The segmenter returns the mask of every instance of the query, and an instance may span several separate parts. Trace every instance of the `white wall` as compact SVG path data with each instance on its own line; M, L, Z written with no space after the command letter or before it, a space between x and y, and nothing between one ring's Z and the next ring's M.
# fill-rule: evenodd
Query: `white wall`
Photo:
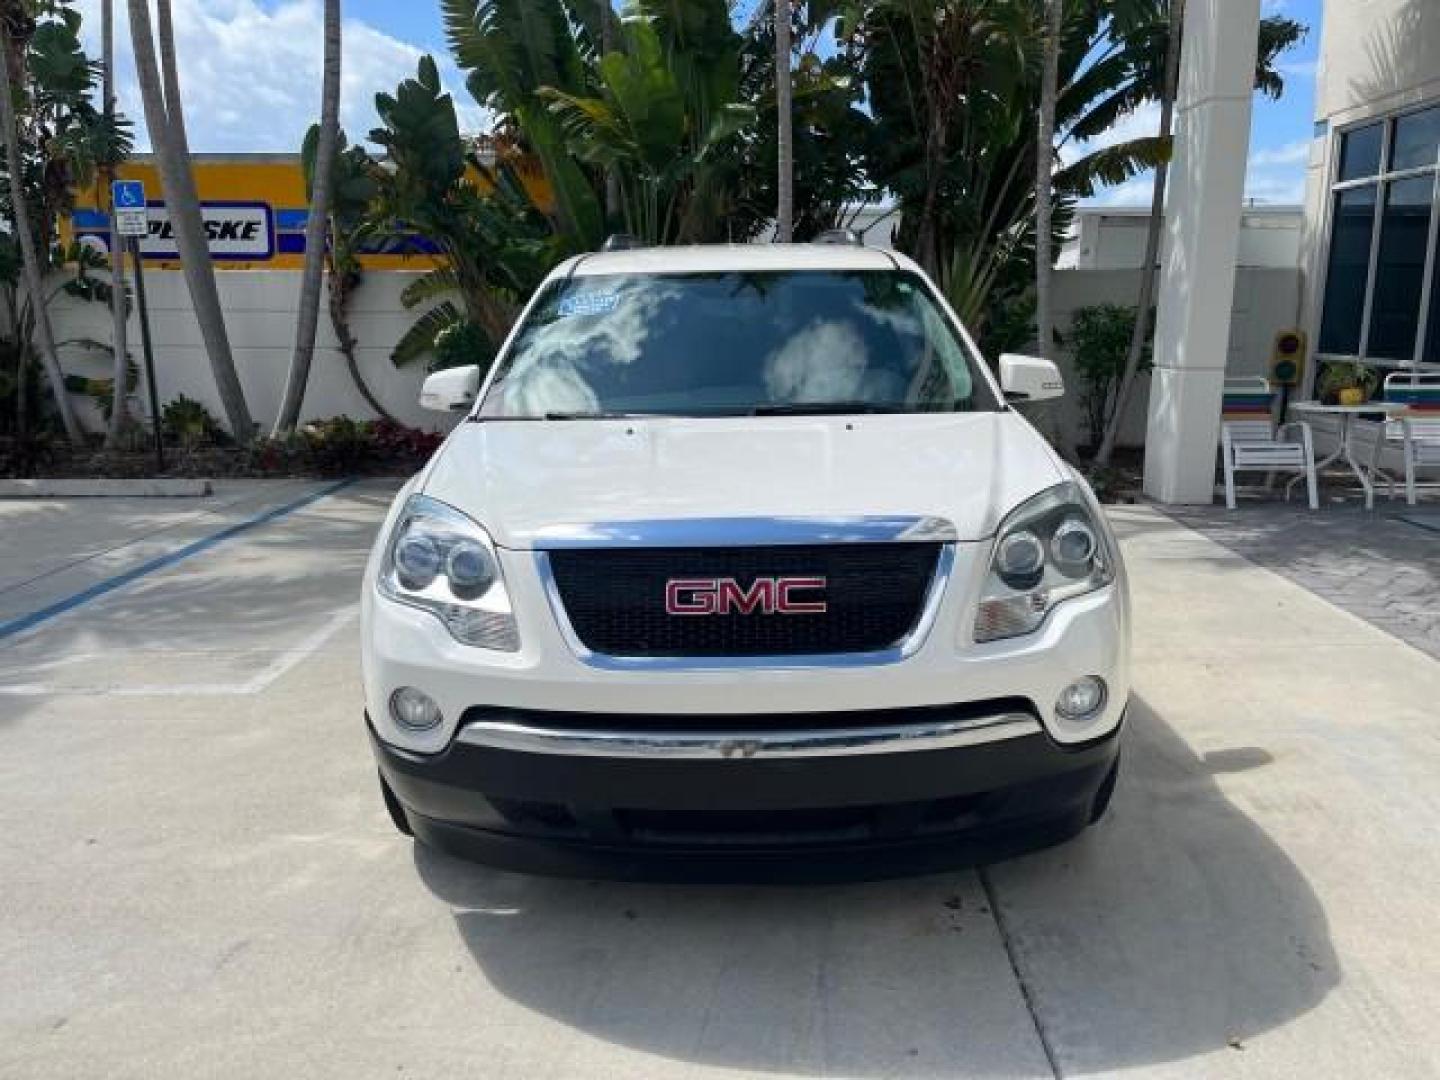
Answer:
M1143 263L1149 211L1081 209L1077 211L1071 234L1063 246L1057 265L1062 268L1121 269L1139 268ZM1237 266L1248 267L1292 268L1299 265L1304 212L1300 207L1259 207L1245 210L1242 216Z
M1266 374L1275 333L1295 326L1300 294L1299 269L1243 268L1238 269L1227 368L1230 375ZM1055 320L1063 335L1068 332L1075 309L1104 302L1134 306L1139 288L1139 270L1058 270L1054 276ZM1068 390L1057 411L1061 437L1073 446L1085 439L1085 428L1079 404L1081 390L1068 355L1062 352L1058 358ZM1148 402L1148 377L1142 377L1132 398L1121 431L1120 445L1141 446L1145 437Z
M300 271L221 271L216 276L237 367L253 417L267 431L277 413L293 346ZM417 397L425 372L423 361L397 371L389 360L390 350L419 314L402 308L399 293L419 272L368 272L352 303L351 328L359 343L359 367L372 392L398 420L413 426L439 430L450 425L448 417L418 408ZM148 270L145 275L160 405L182 393L203 403L222 421L223 413L181 272ZM323 294L316 348L301 420L345 414L358 419L373 415L355 388L335 340ZM108 305L63 298L54 307L57 339L88 337L107 342L111 337ZM62 351L66 372L95 376L109 375L107 355L71 346ZM131 358L142 364L138 311L132 312L128 333ZM143 384L136 396L142 411L148 411Z
M236 362L253 416L267 431L277 412L292 349L299 271L233 271L216 274ZM416 398L425 373L423 362L397 371L389 361L390 349L416 317L400 305L399 294L416 273L380 271L368 273L352 304L352 330L358 340L361 370L376 396L405 424L441 431L453 422L449 417L419 409ZM146 279L161 405L182 393L204 403L222 421L223 414L181 273L147 270ZM1238 278L1228 366L1236 374L1264 374L1275 332L1294 325L1300 296L1297 270L1241 268ZM334 338L327 313L322 306L316 349L302 420L343 414L366 419L372 414L354 388ZM1057 270L1054 289L1057 326L1066 333L1076 308L1106 302L1134 305L1139 285L1139 270ZM109 307L64 299L55 305L57 338L110 339ZM1061 437L1073 445L1084 437L1078 402L1079 388L1067 357L1058 357L1067 381L1067 397L1056 407ZM71 346L61 351L67 373L108 377L108 356ZM1122 430L1122 445L1139 445L1144 438L1148 380L1142 380ZM132 359L141 363L138 313L132 313L129 332ZM143 385L137 394L142 411L146 408ZM90 426L98 431L102 425L92 411Z
M1440 4L1433 0L1325 0L1315 107L1317 119L1329 119L1333 124L1345 124L1379 110L1391 111L1440 94Z

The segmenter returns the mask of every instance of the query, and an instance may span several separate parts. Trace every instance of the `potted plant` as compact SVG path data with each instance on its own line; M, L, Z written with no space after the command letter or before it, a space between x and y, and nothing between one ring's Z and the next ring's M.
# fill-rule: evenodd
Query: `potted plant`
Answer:
M1320 399L1323 404L1349 406L1363 405L1373 394L1378 384L1378 375L1374 368L1356 361L1327 362L1320 375L1318 389Z

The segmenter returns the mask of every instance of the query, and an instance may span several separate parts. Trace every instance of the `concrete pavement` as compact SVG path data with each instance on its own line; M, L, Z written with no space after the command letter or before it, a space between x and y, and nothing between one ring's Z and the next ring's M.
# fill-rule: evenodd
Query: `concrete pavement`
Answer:
M1124 775L1110 819L1071 844L981 871L832 889L684 888L557 881L497 873L414 848L384 818L360 721L355 606L359 568L393 486L366 482L341 489L0 641L0 1077L349 1077L1054 1076L1431 1076L1440 1073L1440 1037L1429 1020L1440 991L1440 943L1428 934L1440 864L1430 824L1440 800L1440 749L1429 706L1440 694L1440 664L1292 584L1145 508L1116 511L1135 585L1137 683ZM185 507L121 508L67 503L58 519L0 504L0 621L53 602L319 489L260 487L208 524Z

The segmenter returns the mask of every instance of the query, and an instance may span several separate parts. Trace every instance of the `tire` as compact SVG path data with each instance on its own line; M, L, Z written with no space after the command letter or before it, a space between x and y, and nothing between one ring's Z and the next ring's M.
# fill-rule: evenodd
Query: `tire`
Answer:
M383 800L390 818L396 829L403 835L409 837L413 836L413 832L405 814L403 807L386 782L383 776L378 776Z
M1117 784L1120 767L1120 759L1118 755L1111 768L1102 782L1093 799L1089 823L1091 825L1097 824L1105 815L1110 805Z

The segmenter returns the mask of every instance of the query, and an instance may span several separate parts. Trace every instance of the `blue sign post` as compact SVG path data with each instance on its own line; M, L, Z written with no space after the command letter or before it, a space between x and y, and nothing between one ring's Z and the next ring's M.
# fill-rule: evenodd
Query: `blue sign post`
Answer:
M118 180L112 182L112 208L116 232L130 248L135 270L136 291L157 469L161 473L165 467L152 344L148 319L140 240L148 235L148 215L146 195L143 183L139 181ZM119 252L112 252L112 260L121 260L124 256Z

